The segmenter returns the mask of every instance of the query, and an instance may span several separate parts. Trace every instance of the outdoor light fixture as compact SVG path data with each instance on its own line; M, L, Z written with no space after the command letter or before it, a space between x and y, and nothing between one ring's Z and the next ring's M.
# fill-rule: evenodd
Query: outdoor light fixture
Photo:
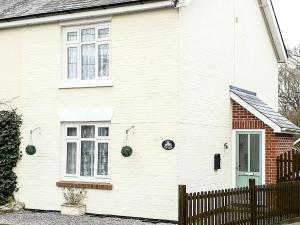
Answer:
M228 143L224 143L224 150L228 149Z

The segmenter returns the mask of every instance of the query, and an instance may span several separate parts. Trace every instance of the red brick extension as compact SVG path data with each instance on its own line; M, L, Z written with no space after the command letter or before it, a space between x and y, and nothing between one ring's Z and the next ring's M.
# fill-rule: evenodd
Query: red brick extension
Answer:
M274 133L273 129L261 121L256 117L240 105L234 101L232 101L232 111L233 115L232 122L232 129L265 129L266 137L265 136L266 159L265 158L266 164L266 169L265 167L266 175L266 183L268 184L272 183L276 183L276 157L280 154L287 151L291 150L293 147L293 135L289 134L278 134Z

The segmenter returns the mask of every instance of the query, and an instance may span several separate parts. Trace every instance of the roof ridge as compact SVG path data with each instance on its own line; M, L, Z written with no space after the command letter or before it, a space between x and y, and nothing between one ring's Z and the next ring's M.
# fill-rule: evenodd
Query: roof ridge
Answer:
M258 95L254 92L249 90L244 89L231 85L229 86L231 91L235 91L233 90L237 91L247 94L254 96Z

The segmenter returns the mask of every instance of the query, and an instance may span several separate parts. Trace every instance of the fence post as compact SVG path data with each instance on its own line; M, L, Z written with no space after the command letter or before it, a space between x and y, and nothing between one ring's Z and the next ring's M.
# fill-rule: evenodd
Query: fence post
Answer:
M277 165L276 169L277 177L277 183L281 182L280 181L280 160L279 156L277 156L276 161L276 165Z
M179 185L178 194L179 199L178 210L178 224L181 225L187 225L185 224L186 218L186 185Z
M257 225L257 192L255 183L255 179L249 179L249 183L250 197L250 205L251 221L251 225Z

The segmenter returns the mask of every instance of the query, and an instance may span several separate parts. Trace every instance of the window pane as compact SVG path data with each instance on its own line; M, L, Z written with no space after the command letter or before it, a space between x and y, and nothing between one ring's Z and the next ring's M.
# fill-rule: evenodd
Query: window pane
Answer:
M107 127L99 127L98 130L98 136L109 136L109 128Z
M99 45L98 46L98 75L101 77L105 77L109 76L109 44L101 44Z
M77 143L67 143L67 157L66 170L66 174L76 174L76 167L77 151Z
M100 175L108 175L108 143L98 143L98 165L97 174Z
M95 78L95 44L90 44L86 45L82 45L81 53L82 63L82 72L81 76L82 80L90 80Z
M89 28L87 29L82 29L81 32L81 41L83 42L94 41L95 39L95 29L93 28Z
M83 176L94 176L94 142L92 141L82 141L81 144L81 166L80 175Z
M84 138L94 138L95 136L95 126L81 126L81 137Z
M77 136L77 128L75 127L71 127L67 128L67 136Z
M259 169L260 161L260 135L258 134L251 134L250 137L250 171L253 172L260 172L260 167Z
M239 134L239 171L249 172L248 171L248 135L246 134Z
M72 42L77 41L77 32L68 32L67 35L67 40L68 42Z
M77 47L70 47L67 49L68 53L68 79L76 79L77 77L77 73L78 57L78 51Z
M101 28L103 29L99 29L98 32L98 38L101 39L108 38L109 36L109 28Z

